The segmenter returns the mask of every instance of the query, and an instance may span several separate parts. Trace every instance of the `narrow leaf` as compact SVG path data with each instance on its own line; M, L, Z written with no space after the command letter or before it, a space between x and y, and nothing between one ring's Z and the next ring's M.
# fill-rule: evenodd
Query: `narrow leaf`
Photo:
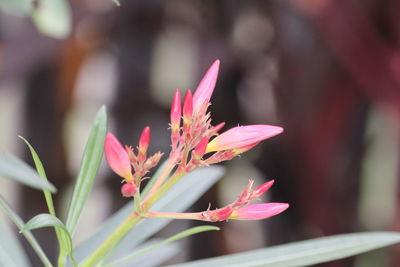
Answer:
M213 185L221 178L224 172L224 167L212 166L210 167L202 168L188 175L182 179L153 206L154 211L182 212L188 208ZM82 260L104 241L134 209L134 202L130 201L102 225L95 234L81 244L77 246L74 254L78 260ZM172 219L147 219L140 222L122 241L114 250L114 254L109 260L113 260L121 257L148 238L159 231L169 223Z
M59 229L60 237L59 242L60 240L60 249L66 252L70 257L73 261L75 261L72 254L72 239L70 234L68 230L62 222L56 217L50 214L39 214L34 217L27 222L21 230L22 233L28 230L30 230L48 227L54 227Z
M54 186L50 183L41 179L38 175L36 171L27 164L20 159L10 154L0 153L0 175L11 179L28 186L34 188L43 190L44 189L54 193L56 190Z
M29 142L23 137L19 136L26 144L28 147L30 151L36 167L36 169L40 177L43 181L48 182L48 181L44 168L40 159L36 152ZM45 189L43 189L43 193L44 193L49 212L51 215L56 216L52 196L50 191Z
M25 253L16 236L10 228L5 222L0 215L0 235L1 239L0 246L0 266L6 266L25 267L30 266L29 261Z
M28 147L34 160L35 165L38 173L42 180L48 182L48 180L42 163L38 155L34 149L31 145L26 139L21 136L19 136L26 144ZM60 245L60 255L69 255L72 257L70 249L68 249L68 240L58 227L54 227L54 229L56 233L57 239ZM43 191L48 209L50 214L56 218L56 214L52 196L50 191L43 189Z
M48 267L52 267L52 265L46 255L37 241L30 231L25 231L22 233L37 255L42 262L44 266ZM20 230L22 230L24 223L20 217L16 214L10 206L0 194L0 207L4 212L11 220L17 227Z
M38 6L32 13L32 19L39 31L51 37L57 38L61 39L66 37L70 34L71 30L71 14L70 7L68 1L64 0L40 0Z
M128 263L126 262L147 253L155 249L168 244L195 234L207 231L217 230L221 229L215 226L198 226L186 230L181 232L162 241L158 243L143 249L132 254L124 257L111 263L106 265L106 267L109 267L117 265L123 263ZM133 263L131 261L130 266L133 266Z
M172 265L178 267L213 266L254 266L277 267L284 267L307 266L335 260L352 256L376 249L395 244L400 242L400 233L392 232L364 232L331 236L297 242L241 253L218 257L181 264Z
M107 116L105 107L103 106L98 112L95 118L85 149L80 170L78 176L69 208L67 217L66 226L71 234L75 232L77 224L79 218L92 187L95 178L103 156L104 141L106 133Z

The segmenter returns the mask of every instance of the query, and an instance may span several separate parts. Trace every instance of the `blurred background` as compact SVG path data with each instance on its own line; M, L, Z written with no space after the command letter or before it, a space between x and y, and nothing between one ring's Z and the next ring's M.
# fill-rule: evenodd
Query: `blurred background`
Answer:
M258 183L275 178L275 185L267 195L272 202L290 202L290 210L263 222L232 222L219 224L224 230L214 233L205 233L187 240L187 249L175 258L173 262L226 254L327 235L372 230L400 230L399 152L400 128L400 2L396 0L279 0L219 1L181 0L157 1L124 0L119 7L110 0L72 0L66 3L61 0L13 1L0 0L0 149L24 157L28 163L32 163L24 144L16 135L24 135L37 150L47 171L47 175L60 191L55 197L59 210L66 210L64 199L71 193L71 186L80 164L81 157L94 115L103 103L108 107L109 128L123 143L135 145L143 128L148 125L152 128L151 153L160 150L168 153L169 133L167 129L170 102L175 89L194 89L214 60L221 59L220 74L212 100L211 112L214 124L225 121L227 129L238 124L271 124L285 127L285 133L264 142L256 149L226 164L228 172L219 184L205 195L192 209L198 211L206 209L209 203L219 207L231 202L252 177ZM111 213L127 201L119 195L120 180L103 164L82 220L85 224L78 231L77 238L84 239ZM45 209L43 194L0 178L0 192L27 220ZM349 259L329 263L322 266L400 266L400 250L392 247ZM55 252L54 240L47 232L37 231L39 239L46 243L46 249ZM160 236L169 236L171 229L184 229L188 223L172 223ZM40 16L50 10L51 16ZM32 252L32 260L38 264Z

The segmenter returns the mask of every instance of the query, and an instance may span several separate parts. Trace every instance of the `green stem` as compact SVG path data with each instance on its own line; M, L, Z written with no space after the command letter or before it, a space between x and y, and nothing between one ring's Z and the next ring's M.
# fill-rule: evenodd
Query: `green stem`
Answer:
M152 188L142 204L141 211L143 215L139 215L135 214L134 217L130 216L103 242L101 246L96 249L83 263L80 267L89 267L93 266L116 245L117 245L122 238L142 219L145 217L149 210L165 193L183 177L186 173L183 171L177 170L165 183L160 186L158 190L153 193L156 183ZM171 160L167 165L163 172L158 179L165 180L169 175L171 171L175 165L175 161Z
M96 249L97 250L87 258L80 266L83 267L90 267L95 266L96 262L100 260L103 256L107 254L108 251L116 245L117 245L120 240L143 218L139 216L134 217L130 216L103 242L101 246Z

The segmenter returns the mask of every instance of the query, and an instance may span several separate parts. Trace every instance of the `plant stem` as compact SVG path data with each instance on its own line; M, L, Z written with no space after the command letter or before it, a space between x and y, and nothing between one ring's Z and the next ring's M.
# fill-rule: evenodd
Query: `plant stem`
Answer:
M137 216L129 216L111 235L103 242L101 246L96 249L93 254L92 254L79 266L84 267L90 267L95 266L96 262L100 260L103 256L107 254L108 251L112 248L142 219L142 217L135 215Z
M173 213L155 212L149 212L144 216L147 218L165 218L180 219L199 220L203 221L202 216L202 212L190 213Z
M149 209L174 185L186 174L184 171L181 171L177 170L170 178L170 179L165 182L156 192L152 194L148 194L149 197L142 203L142 210L145 214Z
M167 164L158 178L154 184L151 188L149 192L146 196L144 200L145 201L151 197L160 187L169 175L174 167L175 167L176 161L173 157L170 157L168 160Z
M175 160L171 159L154 185L143 202L141 206L141 215L136 214L129 216L108 238L103 242L101 246L96 249L83 263L80 267L92 267L118 243L139 221L145 217L151 207L174 185L187 173L178 169L164 184L158 181L165 180L169 175L171 171L175 165ZM156 188L157 182L159 184Z

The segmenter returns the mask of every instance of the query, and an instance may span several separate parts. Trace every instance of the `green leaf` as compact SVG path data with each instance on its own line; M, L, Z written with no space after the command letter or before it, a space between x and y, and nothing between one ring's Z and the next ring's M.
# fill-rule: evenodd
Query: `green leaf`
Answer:
M30 231L24 231L22 233L37 255L42 262L44 266L48 267L52 267L53 266L37 241ZM23 229L24 223L20 217L16 214L10 206L0 194L0 207L11 220L17 227L20 231L21 230Z
M307 266L344 258L352 256L376 249L395 244L400 242L400 233L394 232L366 232L360 233L345 234L326 237L291 243L247 252L212 258L175 265L176 267L215 266L253 266L276 267L284 267Z
M66 37L70 34L71 30L71 14L70 7L68 1L64 0L40 0L38 6L32 13L32 19L39 31L51 37L57 38L61 39Z
M40 159L33 147L30 144L24 137L20 136L19 136L26 144L28 147L30 151L36 167L36 169L39 175L42 180L48 182L48 181L44 168ZM43 189L43 190L48 208L50 213L54 216L56 216L53 201L50 190Z
M182 252L183 248L181 243L169 243L169 244L159 247L143 255L137 257L122 264L119 264L118 267L122 267L141 266L145 264L148 267L157 266L161 266L162 263L168 261L168 260ZM133 249L128 253L134 253L153 245L154 245L163 241L163 239L159 238L152 238L141 244Z
M4 221L0 215L0 234L1 238L0 247L0 266L11 266L20 267L30 266L29 261L22 247L17 239L15 235L10 228Z
M0 9L6 12L16 15L23 15L27 16L33 9L33 0L0 0Z
M99 167L102 159L104 146L104 141L107 129L107 119L106 108L103 106L98 112L95 118L85 149L80 170L78 176L69 208L66 225L70 233L74 233L76 229L77 223L86 201L90 192Z
M28 147L34 160L35 165L38 173L41 178L42 179L47 182L48 181L44 168L40 159L36 152L29 142L24 138L21 136L19 136L26 144ZM60 254L59 258L65 258L65 255L67 255L71 253L67 248L66 242L67 243L68 241L64 239L66 238L58 227L54 227L54 229L56 233L57 239L60 245ZM55 217L56 217L55 207L54 206L52 196L50 191L43 189L43 191L48 209L50 214Z
M182 212L191 206L197 200L213 185L221 178L224 172L224 167L212 166L199 169L188 175L182 179L155 204L152 210L157 211ZM79 261L83 259L87 256L103 242L122 222L134 209L134 202L130 201L102 225L95 234L76 247L74 254ZM147 239L167 225L172 219L147 219L142 221L129 232L119 245L115 248L114 253L110 260L118 259Z
M63 223L56 217L50 214L39 214L34 217L25 224L21 230L22 233L28 230L30 230L48 227L54 227L59 229L60 237L59 242L61 250L66 252L67 256L68 254L74 263L75 261L72 254L72 239L70 233Z
M145 248L130 255L128 255L118 260L114 261L111 263L106 265L106 267L109 267L117 265L122 263L127 264L131 266L133 266L140 263L141 262L135 262L131 260L135 258L143 255L151 251L160 247L168 244L195 234L207 231L217 230L221 229L215 226L211 226L205 225L207 226L199 226L188 229L179 233L160 242L151 246Z
M47 181L42 180L38 175L36 171L27 164L18 158L10 154L0 153L0 175L14 180L18 182L26 185L30 187L43 190L43 189L48 190L53 193L56 192L56 188L52 184Z

